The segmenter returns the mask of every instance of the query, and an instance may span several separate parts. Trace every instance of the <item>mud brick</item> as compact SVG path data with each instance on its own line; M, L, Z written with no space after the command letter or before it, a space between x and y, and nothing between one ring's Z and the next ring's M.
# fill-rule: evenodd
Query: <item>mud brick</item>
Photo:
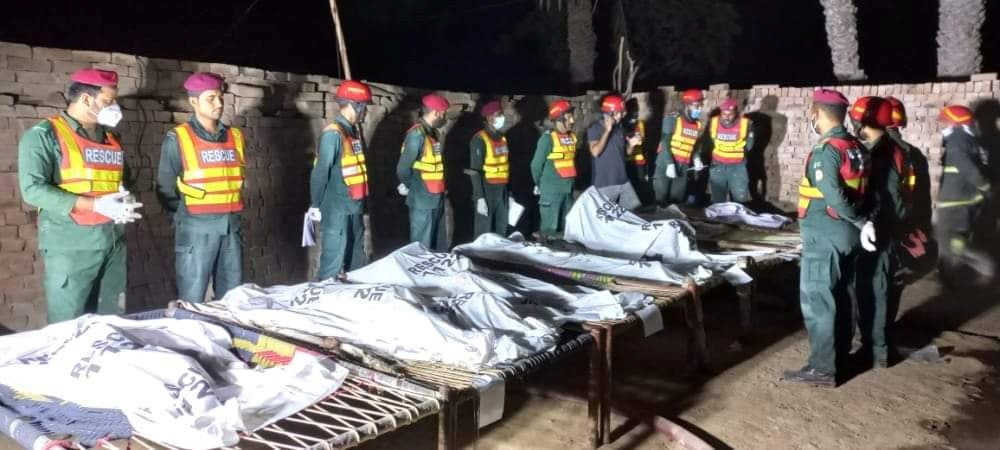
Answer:
M7 65L9 70L17 71L50 72L52 69L52 63L49 61L24 58L19 57L9 56L7 59Z

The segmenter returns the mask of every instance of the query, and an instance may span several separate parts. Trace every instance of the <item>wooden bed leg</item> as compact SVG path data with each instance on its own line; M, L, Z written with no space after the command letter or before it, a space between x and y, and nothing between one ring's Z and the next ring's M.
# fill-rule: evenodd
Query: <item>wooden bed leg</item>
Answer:
M604 335L604 354L603 393L601 417L601 446L610 442L611 425L610 421L612 405L612 397L614 388L612 367L614 354L613 351L613 345L614 335L611 326L603 327Z
M602 393L603 381L603 334L599 328L592 328L589 331L593 338L593 342L589 349L588 394L588 416L590 424L590 432L589 441L592 449L600 446L603 438L601 431L601 419L603 392Z
M739 303L741 339L749 338L753 331L753 316L756 310L755 300L756 280L757 275L755 260L751 257L739 257L737 265L755 279L747 284L736 287L736 291Z
M689 331L689 344L688 342L689 361L695 371L705 371L708 369L709 357L707 346L707 340L704 327L704 316L702 304L697 284L692 280L685 282L685 289L689 292L685 304L685 318Z
M453 399L446 402L446 406L438 413L438 450L455 450L458 448L457 435L457 412L460 402Z

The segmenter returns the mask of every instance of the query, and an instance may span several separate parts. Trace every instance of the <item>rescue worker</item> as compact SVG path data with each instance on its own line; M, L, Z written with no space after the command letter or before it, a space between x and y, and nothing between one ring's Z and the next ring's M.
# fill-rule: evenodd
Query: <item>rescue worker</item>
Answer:
M626 139L628 140L634 136L638 137L640 144L632 148L631 152L626 155L626 171L629 179L636 191L640 193L640 197L648 197L648 191L649 175L647 171L647 161L643 144L646 136L646 120L640 117L638 101L634 98L626 102L626 108L627 112L623 124Z
M861 97L854 102L849 114L856 135L867 148L870 156L870 174L865 189L865 202L868 216L875 222L877 239L874 252L860 252L856 266L856 289L860 328L862 340L862 356L876 368L888 368L891 346L891 330L898 306L894 304L894 280L898 265L896 253L897 242L903 233L903 227L907 214L904 192L908 169L905 151L886 133L886 128L892 125L892 105L885 99L878 97Z
M245 140L241 129L228 126L221 121L224 106L222 77L213 73L197 72L188 77L183 84L193 113L189 121L167 132L162 144L157 179L157 192L165 209L173 215L175 234L175 264L178 298L190 302L204 301L210 278L215 298L221 298L226 292L242 283L242 229L240 213L244 208L242 190L245 174Z
M806 169L799 188L798 215L801 221L802 253L800 284L800 306L809 337L810 351L807 365L798 370L786 371L783 377L785 381L831 387L836 386L837 357L845 357L851 340L835 339L835 330L849 328L851 313L850 283L859 246L859 230L861 245L868 249L874 249L874 225L862 213L862 194L867 171L863 147L843 128L848 101L839 91L820 89L815 91L809 113L810 127L819 138L806 160Z
M935 227L937 239L940 244L942 281L953 286L960 283L956 269L966 266L976 271L984 278L991 278L994 271L993 262L986 254L971 248L970 243L975 225L983 208L987 203L986 198L990 191L990 182L986 175L987 155L976 139L972 128L973 112L963 105L951 105L943 108L938 119L943 124L942 134L944 138L943 172L941 176L937 202L935 207L936 219Z
M447 251L449 246L447 240L447 231L444 225L444 213L445 173L440 130L446 123L446 113L451 104L444 97L434 94L428 94L422 98L422 106L419 120L407 131L396 170L399 183L397 191L407 198L406 202L409 209L410 231L410 241L421 243L432 251Z
M335 120L324 129L320 136L315 163L310 178L310 207L307 213L310 219L321 222L321 252L317 280L323 280L339 276L343 271L357 269L368 262L364 249L364 212L365 200L369 193L367 170L364 145L360 128L364 121L366 110L372 99L370 87L358 81L346 80L336 89L335 100L339 108L339 113Z
M471 180L475 210L474 233L475 238L484 233L496 233L506 236L508 225L508 203L510 194L508 185L510 174L509 153L507 140L502 131L506 124L506 120L500 101L492 101L485 104L480 112L485 122L484 129L476 133L470 143L470 168L469 173Z
M592 183L605 197L625 208L630 210L642 205L626 174L625 159L641 142L641 138L634 134L627 140L621 122L625 114L625 100L617 94L610 94L602 98L600 106L601 118L591 123L587 130L587 138L590 152L593 158L592 171Z
M18 176L21 195L25 203L38 208L39 246L45 268L43 284L47 303L47 317L49 324L79 317L88 309L101 314L119 314L124 312L126 280L126 247L123 224L140 218L135 211L142 203L131 203L124 185L128 179L129 170L120 140L111 130L123 117L117 101L117 72L93 69L81 69L72 74L66 94L68 105L64 112L42 121L25 132L18 145Z
M534 194L539 196L540 224L539 234L543 241L553 238L563 231L565 224L565 217L572 205L572 192L576 175L575 158L578 140L572 130L575 123L574 108L567 100L556 100L549 105L548 118L554 125L540 136L530 165L532 177L535 183Z
M727 98L720 104L720 114L710 120L708 130L711 138L712 150L712 164L710 169L711 203L727 202L727 198L733 202L746 203L750 201L749 178L746 163L746 154L753 146L752 124L749 118L739 115L736 100Z
M907 118L904 104L894 97L885 97L892 107L892 124L886 129L887 133L904 151L906 164L906 178L903 184L905 188L902 192L904 201L907 207L906 229L907 235L903 237L902 248L911 253L910 258L922 258L923 254L933 253L932 242L928 239L931 228L932 207L931 202L931 188L928 161L918 148L909 143L902 138L901 131L907 124Z
M653 183L656 201L661 204L686 202L688 194L688 170L701 171L704 165L696 151L696 144L701 134L702 126L700 120L703 102L702 90L691 89L681 92L682 110L667 115L663 121L661 138L658 148Z

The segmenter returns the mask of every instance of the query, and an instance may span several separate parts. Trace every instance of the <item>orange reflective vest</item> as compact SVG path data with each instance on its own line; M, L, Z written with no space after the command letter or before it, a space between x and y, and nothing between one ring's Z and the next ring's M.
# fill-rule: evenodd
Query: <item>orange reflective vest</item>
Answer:
M642 166L646 165L646 159L641 144L633 148L633 152L628 156L628 160L637 166ZM635 133L643 140L645 139L645 122L641 120L636 123Z
M713 142L714 146L712 155L713 161L723 164L734 164L743 162L745 153L745 149L749 132L749 119L745 117L740 118L728 127L722 124L719 115L711 119L709 128L709 132Z
M52 125L61 150L60 179L59 187L64 190L81 196L94 197L117 192L123 177L124 163L124 154L119 142L110 132L106 132L107 144L98 143L85 138L73 131L67 120L60 115L48 119ZM76 224L89 226L112 222L110 218L92 211L86 212L71 212L70 217Z
M482 169L484 174L485 180L488 184L507 184L509 179L509 152L506 137L502 137L498 140L493 140L485 130L478 132L478 137L484 141L486 147L484 162Z
M228 128L225 142L211 142L200 138L188 122L174 128L178 141L183 171L177 182L178 190L183 194L186 207L191 215L210 214L222 214L242 211L243 207L241 192L245 174L244 139L240 129L232 127Z
M670 148L675 162L682 164L689 164L691 160L691 156L695 144L700 133L701 125L699 121L690 122L686 121L681 115L678 115L670 142Z
M339 123L331 123L323 131L336 131L341 137L341 173L351 199L356 200L364 199L369 193L367 178L366 160L361 140L351 137Z
M841 162L838 175L843 184L847 198L853 203L861 202L865 189L869 170L864 161L864 156L858 143L852 140L840 138L828 138L819 144L821 145L828 143L837 150L840 155ZM824 198L822 192L811 184L807 176L803 176L799 188L798 215L800 219L806 217L808 208L812 200ZM839 214L832 208L828 206L826 210L828 215L835 219L839 219ZM806 162L806 170L809 170L812 153Z
M445 192L444 167L440 142L421 130L424 140L423 149L420 157L413 163L412 168L420 173L421 178L428 192L432 194L439 194ZM406 132L408 133L422 127L420 123L414 125ZM404 146L401 151L405 149L405 141Z
M564 134L554 130L549 132L554 146L546 158L552 162L557 174L562 178L574 178L577 174L575 166L575 155L578 141L575 135L571 132Z

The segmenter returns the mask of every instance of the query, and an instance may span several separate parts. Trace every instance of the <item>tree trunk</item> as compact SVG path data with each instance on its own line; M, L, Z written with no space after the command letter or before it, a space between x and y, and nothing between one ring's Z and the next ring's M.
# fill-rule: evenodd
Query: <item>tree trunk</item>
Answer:
M825 21L828 42L831 52L834 74L840 80L864 80L866 76L860 65L859 48L857 34L856 8L851 0L819 0L824 9Z
M937 35L938 53L938 65L937 72L939 77L959 77L971 75L980 72L982 63L981 44L981 28L985 20L985 0L939 0L939 27Z
M589 83L594 80L594 66L597 54L596 43L597 39L593 28L591 0L565 0L567 24L567 41L569 50L570 70L570 77L572 82L577 85Z

